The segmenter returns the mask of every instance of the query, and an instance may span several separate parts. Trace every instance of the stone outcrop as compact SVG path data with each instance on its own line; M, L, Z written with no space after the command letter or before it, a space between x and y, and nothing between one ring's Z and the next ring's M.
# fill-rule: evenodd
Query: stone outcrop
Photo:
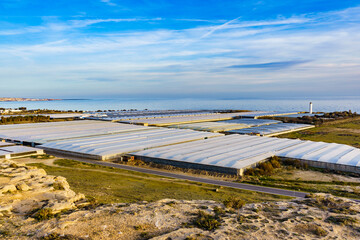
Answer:
M69 185L65 178L47 175L44 169L23 165L10 160L2 159L0 162L0 174L2 181L0 181L0 216L13 214L22 215L30 215L37 212L37 210L47 208L54 214L55 214L64 210L75 209L78 202L85 199L84 194L77 194L71 190Z
M148 239L159 240L179 240L190 239L194 240L273 239L360 239L360 203L349 199L336 197L326 194L315 194L303 199L295 199L286 201L255 203L247 204L238 209L228 208L222 203L205 200L181 200L165 199L154 202L121 203L102 205L83 201L84 196L71 190L69 185L65 178L46 175L44 170L19 164L8 160L0 160L0 238L11 239L105 239L134 240ZM61 213L55 217L54 213ZM62 212L69 209L73 211Z

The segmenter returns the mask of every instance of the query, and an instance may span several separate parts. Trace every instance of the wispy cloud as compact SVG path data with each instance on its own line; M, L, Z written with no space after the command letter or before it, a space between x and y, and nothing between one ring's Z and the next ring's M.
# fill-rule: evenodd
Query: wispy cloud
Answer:
M0 35L18 35L30 33L37 33L51 31L58 31L56 32L64 31L68 31L73 29L82 28L97 24L104 23L109 23L114 22L112 23L131 22L141 22L156 21L160 21L163 19L161 18L114 18L110 19L89 19L71 20L64 22L55 21L57 22L46 22L45 24L38 26L25 27L25 28L12 29L0 30Z
M239 19L241 17L237 17L239 18L236 18L232 20L228 21L221 25L217 26L213 28L208 32L201 36L200 39L206 38L207 37L214 33L214 32L226 27L226 26Z
M110 6L115 6L118 5L111 0L99 0L104 3L105 3Z
M189 94L202 93L206 95L220 93L237 95L241 92L264 92L281 91L285 93L296 89L300 91L308 91L311 82L311 88L319 91L353 93L360 88L360 61L356 53L360 51L360 14L360 8L340 11L254 21L243 21L239 18L219 23L212 22L194 23L192 27L171 29L166 19L158 18L129 18L79 19L61 22L49 21L40 26L27 27L23 32L40 32L29 42L5 42L0 40L0 79L17 79L8 83L6 91L16 91L19 85L25 86L28 91L48 90L50 94L59 89L70 89L75 95L82 91L89 95L134 93L145 94L160 94L165 92L169 94ZM159 27L145 30L113 30L112 26L107 28L108 23L159 21ZM100 27L102 32L91 32ZM56 36L49 40L47 36ZM65 33L58 36L54 33ZM8 30L2 30L3 35ZM32 38L30 33L26 38ZM19 39L15 34L13 39Z
M234 65L227 67L230 68L247 68L252 69L250 68L259 69L283 69L287 68L301 64L311 62L308 60L294 60L292 61L271 62L265 63L252 64L248 64Z

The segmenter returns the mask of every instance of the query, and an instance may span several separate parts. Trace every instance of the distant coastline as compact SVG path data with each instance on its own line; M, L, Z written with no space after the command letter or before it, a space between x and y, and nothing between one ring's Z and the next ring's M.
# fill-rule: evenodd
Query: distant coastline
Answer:
M45 99L29 98L14 98L6 97L2 97L1 99L0 97L0 102L18 102L35 101L58 101L63 99L51 99L45 98Z

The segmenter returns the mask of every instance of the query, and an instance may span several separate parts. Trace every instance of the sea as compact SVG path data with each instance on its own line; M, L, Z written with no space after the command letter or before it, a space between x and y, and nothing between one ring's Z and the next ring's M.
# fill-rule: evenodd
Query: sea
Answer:
M95 99L68 99L53 101L21 102L0 102L0 108L14 108L25 107L28 109L42 109L65 110L81 110L85 111L108 110L125 110L133 109L142 110L146 109L151 110L183 110L187 109L202 110L236 109L243 110L279 111L308 111L309 107L309 102L313 102L313 112L322 112L345 111L349 110L360 113L360 96L356 97L349 97L309 98L259 99L199 99L193 98L171 99L131 99L127 98Z

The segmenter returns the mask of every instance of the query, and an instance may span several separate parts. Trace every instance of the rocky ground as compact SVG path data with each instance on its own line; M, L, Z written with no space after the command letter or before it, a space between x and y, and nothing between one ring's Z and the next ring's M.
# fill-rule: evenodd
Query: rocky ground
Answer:
M107 205L100 205L91 199L86 201L83 195L74 193L64 178L46 175L44 170L30 167L7 160L0 160L0 239L127 239L183 240L234 239L360 239L360 204L350 200L323 194L317 194L305 199L296 199L291 201L256 203L243 205L241 201L233 199L224 204L206 200L186 201L167 199L149 203L143 202L128 204L122 203Z

